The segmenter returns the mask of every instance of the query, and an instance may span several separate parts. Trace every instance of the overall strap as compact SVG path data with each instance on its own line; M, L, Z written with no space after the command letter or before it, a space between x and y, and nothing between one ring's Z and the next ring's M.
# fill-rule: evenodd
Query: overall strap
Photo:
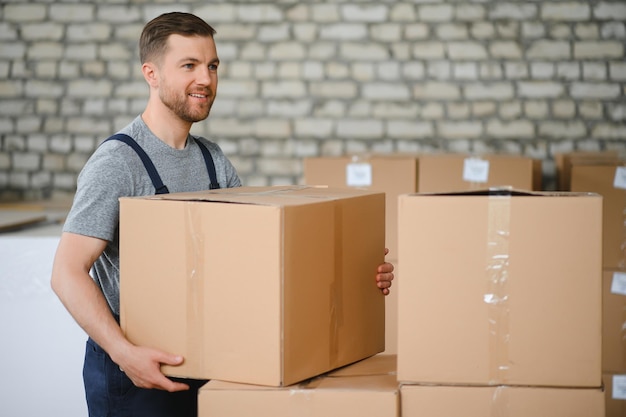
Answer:
M193 138L201 150L204 158L206 167L209 175L210 181L210 189L218 189L220 188L219 184L217 180L216 170L213 159L208 149L199 139L194 136Z
M156 191L156 194L168 194L169 191L166 185L164 185L153 163L147 154L136 141L129 136L124 134L115 134L104 141L113 140L118 140L123 142L133 148L141 159L150 177Z

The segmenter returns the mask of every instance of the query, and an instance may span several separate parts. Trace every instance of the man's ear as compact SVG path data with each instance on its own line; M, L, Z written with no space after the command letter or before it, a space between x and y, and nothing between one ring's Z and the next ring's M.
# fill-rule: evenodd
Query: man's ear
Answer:
M149 85L153 88L158 87L157 69L155 64L151 62L147 62L142 65L142 71L144 78Z

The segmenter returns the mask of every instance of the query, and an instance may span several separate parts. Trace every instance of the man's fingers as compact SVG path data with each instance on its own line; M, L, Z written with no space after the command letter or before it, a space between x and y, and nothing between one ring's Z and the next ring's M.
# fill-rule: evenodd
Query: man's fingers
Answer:
M173 366L177 366L182 364L184 360L182 356L179 355L163 354L158 359L161 364L169 365Z
M190 387L186 384L178 382L172 381L166 378L168 382L163 388L169 392L173 392L189 390Z

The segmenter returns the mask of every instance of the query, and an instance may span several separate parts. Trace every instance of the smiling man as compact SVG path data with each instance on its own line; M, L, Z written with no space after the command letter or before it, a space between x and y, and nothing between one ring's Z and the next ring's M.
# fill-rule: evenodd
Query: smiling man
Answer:
M191 124L207 118L216 96L218 80L217 72L219 61L214 40L215 30L203 20L191 14L174 12L164 14L152 20L145 26L140 39L140 54L143 75L149 87L149 98L145 111L114 136L97 148L80 173L74 203L66 220L55 258L51 280L52 288L72 316L88 335L83 373L88 410L91 417L169 416L184 417L197 415L197 389L207 381L169 378L161 373L160 364L179 365L184 359L176 354L133 344L126 339L119 325L119 197L152 195L156 193L198 191L213 188L239 187L241 183L234 167L216 144L204 138L190 135ZM393 279L393 265L384 262L373 274L382 293L387 295Z

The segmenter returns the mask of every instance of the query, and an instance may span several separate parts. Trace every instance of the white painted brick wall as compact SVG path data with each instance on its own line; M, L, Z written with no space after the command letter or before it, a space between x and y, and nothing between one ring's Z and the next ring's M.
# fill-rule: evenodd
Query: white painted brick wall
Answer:
M36 195L39 187L53 193L72 192L80 167L100 140L133 119L145 106L148 90L141 73L137 55L138 38L145 21L165 11L178 10L195 12L217 28L216 42L221 60L219 94L209 121L196 124L192 130L218 142L234 162L245 184L301 183L303 156L336 155L353 151L505 151L544 158L544 174L553 175L553 152L581 149L626 149L626 51L626 3L620 0L548 0L543 2L508 0L402 0L390 2L340 1L263 2L254 0L202 2L198 0L145 2L126 0L97 3L34 1L12 1L1 6L0 42L0 185L11 194Z
M418 16L420 21L429 22L446 22L451 21L453 16L454 10L452 5L446 5L424 5L418 6Z
M6 4L3 9L3 19L7 22L39 22L45 19L47 12L47 8L45 4Z
M589 4L584 2L565 2L557 3L547 2L541 5L541 19L548 21L554 20L559 21L585 21L589 19L591 12L591 8Z
M424 138L432 136L434 132L433 126L431 123L422 121L406 121L392 120L388 122L387 128L387 132L390 137L402 139L404 138L409 139L420 138Z
M492 119L487 124L487 134L492 137L497 138L527 139L534 138L534 127L532 122L528 120L520 120L508 122Z
M351 21L366 22L382 22L387 20L389 11L388 6L384 5L370 4L366 5L354 4L349 4L340 6L340 15L344 21L351 22Z
M530 59L555 60L568 60L571 56L571 46L569 42L563 41L537 40L529 47L526 53L526 57Z
M459 122L447 121L443 121L437 123L437 130L445 139L456 139L479 138L483 133L482 125L480 122L470 121Z
M498 1L493 3L493 7L489 13L489 18L495 20L501 19L522 20L532 19L536 17L537 13L537 5L528 3L520 4L502 1Z
M604 2L601 2L594 7L594 14L595 18L602 20L611 20L622 21L622 22L626 20L626 4L621 1L608 1Z

